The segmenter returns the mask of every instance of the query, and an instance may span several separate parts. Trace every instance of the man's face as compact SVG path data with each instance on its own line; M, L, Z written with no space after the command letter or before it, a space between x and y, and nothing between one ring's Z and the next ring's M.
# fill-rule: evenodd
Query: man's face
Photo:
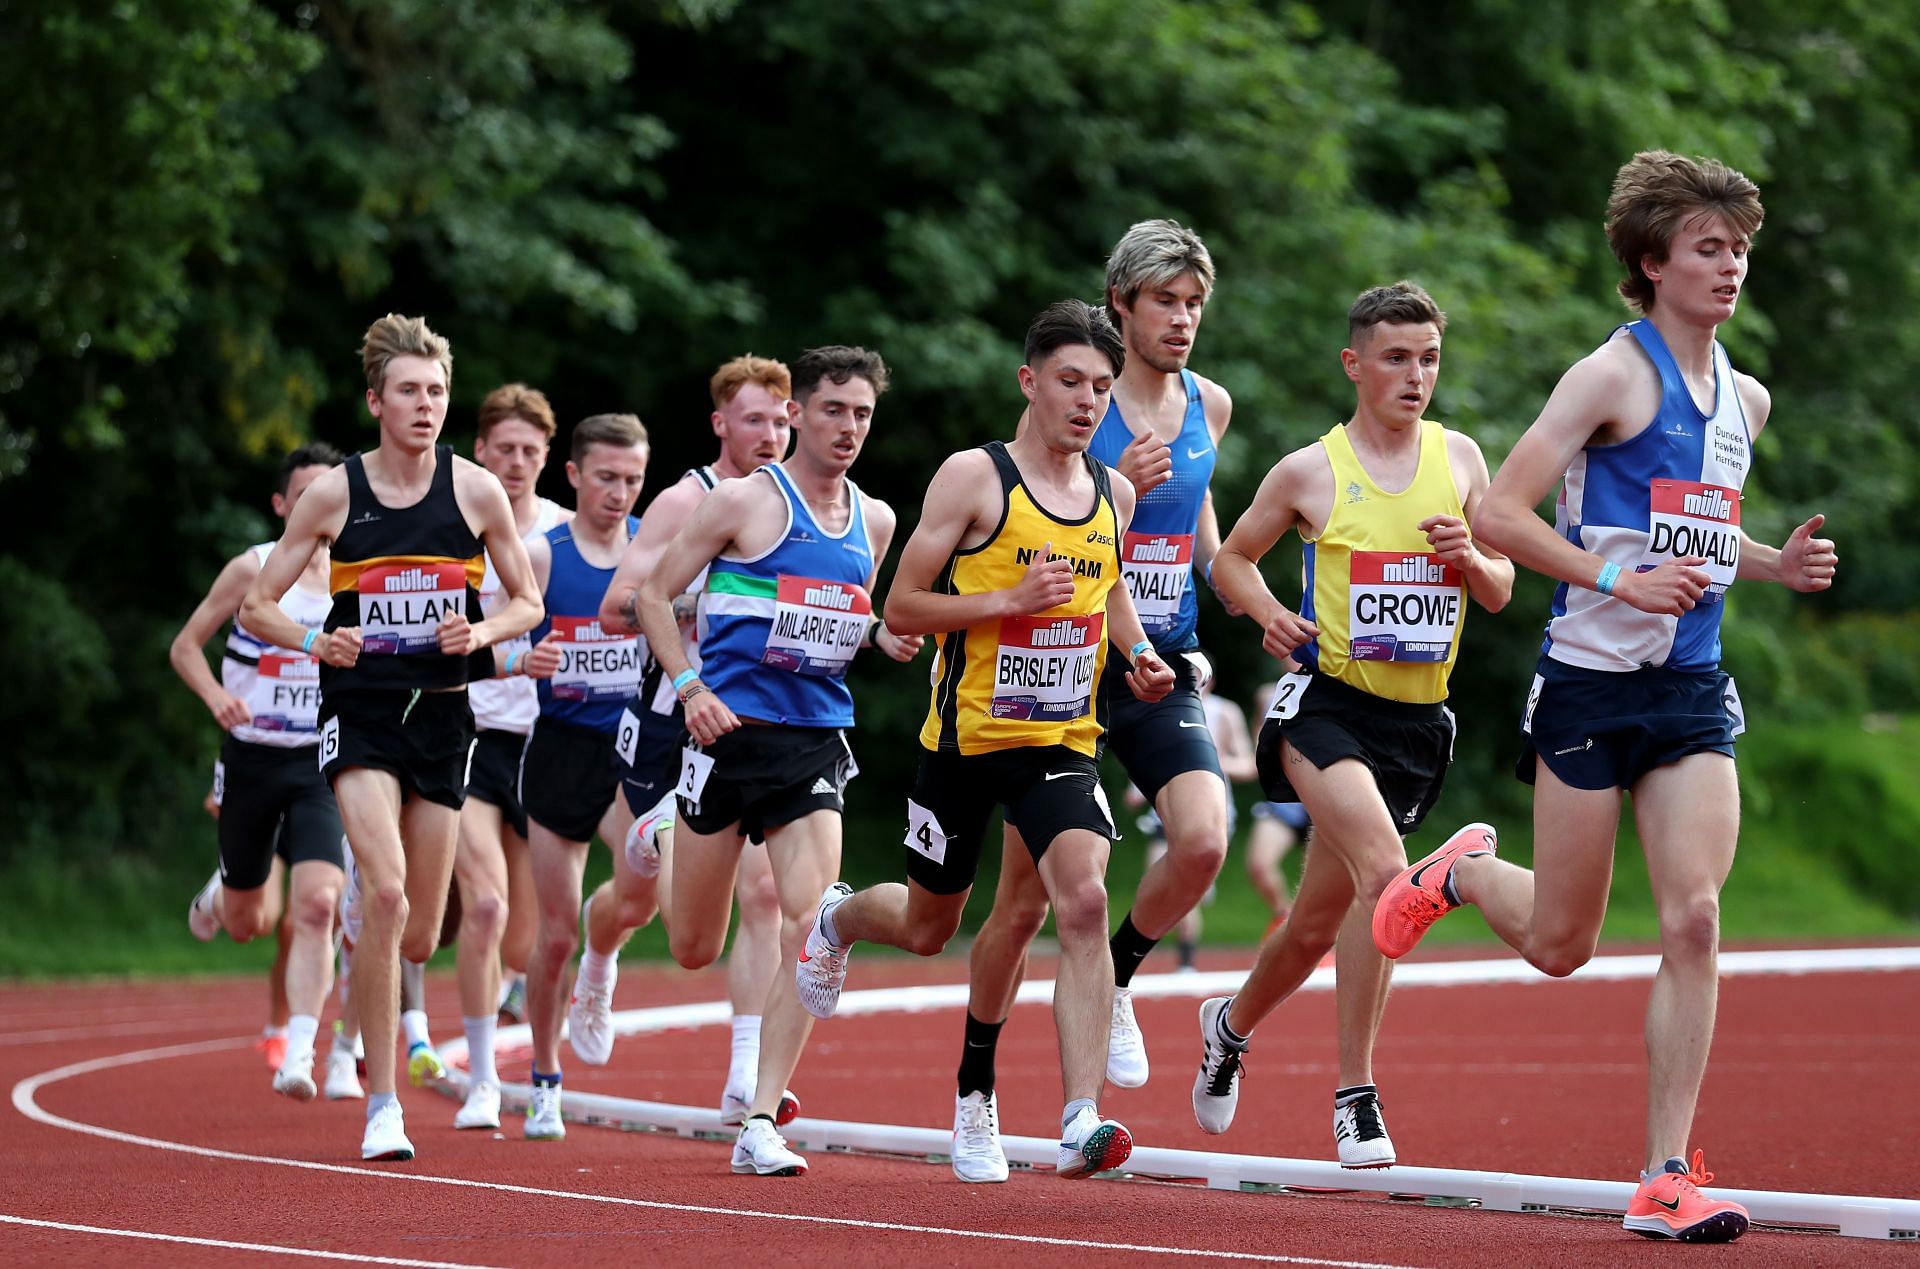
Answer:
M271 503L276 514L284 520L290 516L294 507L307 488L331 468L317 464L296 468L290 476L286 494L274 493Z
M812 390L794 423L799 435L798 446L805 449L810 459L823 469L845 472L857 458L868 434L877 399L873 384L860 375L853 375L842 385L824 377Z
M1161 373L1172 374L1185 367L1208 299L1206 290L1192 274L1184 274L1163 284L1142 287L1130 305L1116 296L1112 302L1121 319L1129 362L1137 358Z
M518 417L510 417L496 422L486 435L475 441L475 459L498 478L513 503L531 495L549 456L549 441L543 429Z
M631 513L643 485L650 452L646 445L623 446L600 442L590 444L579 463L569 460L566 468L568 479L576 491L576 514L603 530L610 529Z
M1642 260L1642 271L1656 283L1656 307L1706 325L1716 325L1732 318L1749 266L1750 241L1717 213L1701 212L1687 219L1675 235L1666 261Z
M1048 447L1060 452L1079 453L1088 449L1094 432L1109 403L1115 376L1109 358L1091 345L1063 345L1042 357L1038 366L1021 366L1019 374L1020 389L1030 402L1029 423Z
M1398 429L1418 424L1430 403L1440 368L1441 334L1435 323L1380 323L1361 333L1356 347L1343 350L1342 362L1348 376L1356 385L1361 410L1385 425Z
M788 399L776 395L762 384L750 382L740 387L712 416L714 431L721 439L723 450L733 465L744 473L786 456L793 413L798 407Z
M437 360L403 354L389 363L381 390L377 393L369 389L367 395L368 410L380 423L383 438L415 451L428 449L435 443L444 424L448 403L448 385L445 367Z

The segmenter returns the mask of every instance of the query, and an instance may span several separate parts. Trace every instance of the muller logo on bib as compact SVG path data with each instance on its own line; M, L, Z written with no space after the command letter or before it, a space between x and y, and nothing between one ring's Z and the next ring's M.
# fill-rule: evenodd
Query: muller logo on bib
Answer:
M1724 521L1733 521L1735 502L1729 498L1721 488L1708 486L1703 492L1684 494L1682 500L1683 510L1690 515Z
M831 608L849 612L854 607L855 597L851 592L836 584L829 583L807 587L804 591L804 603L810 606Z
M386 593L434 591L442 588L442 579L434 573L422 567L411 567L385 577L382 588Z
M358 579L363 653L406 654L438 651L438 626L448 616L465 612L467 566L458 560L441 561L377 564L362 569Z

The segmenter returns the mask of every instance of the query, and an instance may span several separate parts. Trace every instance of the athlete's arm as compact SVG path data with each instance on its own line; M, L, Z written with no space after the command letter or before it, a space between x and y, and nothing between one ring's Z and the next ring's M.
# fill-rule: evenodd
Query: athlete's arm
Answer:
M640 529L629 542L601 604L599 619L602 628L611 634L637 634L639 630L637 598L640 585L654 569L666 547L692 516L706 491L692 476L683 479L657 495L642 517Z
M1212 562L1219 549L1222 539L1210 486L1204 495L1200 509L1194 546L1193 567L1200 576L1210 582ZM1209 432L1217 450L1220 445L1231 421L1232 399L1225 389L1210 380L1199 378L1199 386ZM1214 593L1232 617L1244 615L1239 608L1219 593L1216 588Z
M969 533L977 527L985 536L999 522L1003 495L997 472L985 452L970 450L950 456L937 471L927 493L921 518L905 547L885 605L885 623L895 634L922 635L954 630L1004 616L1040 613L1070 601L1073 591L1072 565L1065 559L1050 556L1051 543L1043 543L1018 585L994 591L963 595L935 594L932 585Z
M1268 472L1249 507L1223 541L1213 560L1213 584L1225 601L1236 605L1263 628L1262 646L1270 655L1284 660L1295 649L1318 635L1318 627L1291 611L1274 596L1259 571L1258 562L1299 519L1298 502L1308 477L1310 463L1323 462L1314 445L1287 455Z
M1465 434L1447 430L1445 435L1451 472L1461 499L1464 518L1441 514L1422 521L1419 526L1442 563L1461 568L1469 594L1486 610L1498 613L1511 598L1514 576L1513 562L1484 544L1474 543L1469 524L1485 495L1490 479L1485 459L1476 442Z
M1823 514L1813 516L1794 530L1784 545L1777 549L1749 538L1742 530L1740 558L1736 576L1778 582L1796 591L1811 592L1829 588L1837 570L1837 553L1830 539L1812 537L1826 522ZM1766 389L1751 376L1735 371L1735 383L1748 425L1750 438L1758 436L1770 417L1771 399Z
M1481 542L1521 565L1571 585L1594 588L1606 560L1569 542L1533 510L1564 477L1577 455L1612 421L1621 401L1635 395L1634 366L1622 357L1608 355L1611 344L1575 364L1562 378L1540 415L1515 446L1470 518L1472 532ZM1690 556L1664 563L1647 573L1622 571L1615 580L1611 594L1643 612L1676 616L1694 607L1711 579L1700 567L1705 558Z
M875 565L865 583L868 593L873 595L881 566L897 529L897 517L889 503L863 495L864 514ZM883 619L877 619L870 632L873 646L892 659L902 662L911 661L925 643L922 635L897 635L888 628Z
M546 637L522 654L514 663L513 673L534 678L549 678L558 670L562 657L557 631L550 630ZM545 534L539 534L529 541L523 541L537 594L544 596L551 574L551 543ZM501 643L492 647L496 677L505 676L508 653Z
M696 576L735 541L738 526L748 523L766 498L783 498L768 480L741 480L723 483L708 494L680 533L669 543L639 588L636 607L641 632L648 640L651 653L671 682L692 667L672 607L672 599L684 591ZM696 677L678 688L684 705L686 726L696 741L706 744L741 725L728 706Z
M444 617L438 629L441 652L462 657L482 648L510 640L531 630L545 615L541 592L532 574L510 502L498 480L484 468L456 456L454 474L456 499L490 557L508 601L496 614L471 624L462 610Z
M1176 677L1151 645L1124 580L1116 580L1107 592L1106 613L1108 639L1126 659L1130 667L1124 677L1136 698L1146 702L1157 702L1173 689ZM1130 523L1136 500L1133 488L1109 468L1109 478L1118 531L1123 534ZM1134 648L1141 648L1138 656L1131 655Z
M206 705L221 728L229 730L252 720L248 704L230 694L212 672L204 654L205 645L225 622L233 618L260 568L256 554L250 550L230 560L222 569L210 589L172 641L168 658L175 672Z
M1216 694L1219 704L1213 713L1211 730L1222 772L1230 782L1247 782L1257 779L1257 766L1245 714L1238 705Z
M345 521L349 499L345 465L330 468L313 482L295 505L278 542L252 582L240 606L239 619L253 634L277 646L304 650L336 668L354 665L359 654L361 639L357 625L315 634L310 647L306 643L310 630L289 617L279 608L279 601L303 573L316 550L336 538Z

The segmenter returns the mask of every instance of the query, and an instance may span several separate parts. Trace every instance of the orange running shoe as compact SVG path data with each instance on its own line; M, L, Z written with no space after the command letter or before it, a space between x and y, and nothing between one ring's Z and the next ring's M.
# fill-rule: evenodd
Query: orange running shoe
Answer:
M1697 1187L1712 1182L1715 1175L1704 1168L1703 1150L1695 1149L1689 1171L1664 1171L1641 1182L1627 1208L1623 1222L1624 1228L1646 1237L1697 1243L1732 1242L1749 1229L1750 1217L1745 1208L1733 1202L1710 1200ZM1669 1170L1676 1166L1676 1161L1668 1163Z
M1382 895L1373 914L1372 929L1375 945L1386 958L1397 959L1413 949L1435 921L1456 906L1446 895L1444 884L1459 859L1469 853L1496 854L1497 840L1495 829L1484 823L1472 823L1457 831L1437 850L1407 868L1390 883Z
M284 1034L278 1035L263 1035L254 1045L255 1049L263 1054L267 1067L276 1073L284 1062L288 1041Z

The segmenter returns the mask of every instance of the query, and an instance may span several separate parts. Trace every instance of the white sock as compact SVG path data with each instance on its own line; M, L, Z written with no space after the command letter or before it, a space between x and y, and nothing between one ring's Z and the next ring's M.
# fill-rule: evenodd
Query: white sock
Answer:
M618 952L607 955L600 954L589 945L582 952L576 979L580 985L593 989L612 988L617 978Z
M761 1017L757 1015L735 1015L732 1020L731 1056L727 1088L739 1090L753 1089L757 1084L760 1047Z
M407 1010L400 1015L406 1041L406 1046L410 1050L417 1045L431 1045L426 1013L422 1010Z
M295 1014L290 1016L289 1024L286 1030L288 1057L304 1053L310 1054L314 1050L319 1021L316 1016Z
M499 1082L494 1049L497 1015L489 1014L483 1017L464 1017L462 1023L468 1046L468 1069L472 1082Z
M270 1024L263 1026L262 1037L268 1039L279 1038L285 1039L288 1035L288 1028L283 1026L277 1027Z

